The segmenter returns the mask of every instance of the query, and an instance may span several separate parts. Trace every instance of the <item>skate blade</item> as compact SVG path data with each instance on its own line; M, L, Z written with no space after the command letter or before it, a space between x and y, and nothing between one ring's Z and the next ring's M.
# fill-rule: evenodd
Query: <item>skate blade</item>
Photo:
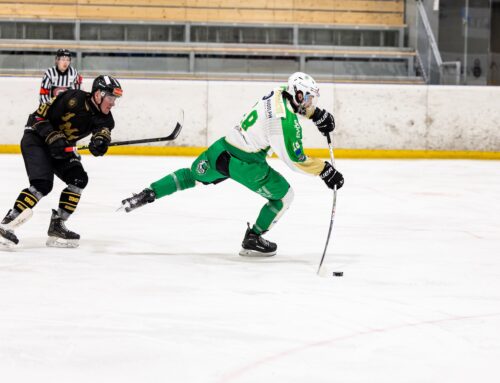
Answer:
M270 257L275 255L276 253L276 251L267 253L265 253L253 250L250 250L242 248L239 253L240 256L251 257Z
M62 248L77 248L79 245L79 240L75 239L65 239L57 237L48 237L46 244L47 247Z
M13 249L19 242L18 240L13 233L10 233L1 227L0 228L0 245L2 249Z
M13 251L16 246L16 244L3 238L0 238L0 251Z
M126 202L127 201L122 201L121 205L116 210L116 212L122 211L129 212L134 209L131 209L130 207L130 203Z

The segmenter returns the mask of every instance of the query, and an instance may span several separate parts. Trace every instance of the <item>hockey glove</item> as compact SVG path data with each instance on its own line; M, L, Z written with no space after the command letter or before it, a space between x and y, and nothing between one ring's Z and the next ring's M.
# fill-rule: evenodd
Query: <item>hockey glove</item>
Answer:
M333 115L323 109L316 108L311 118L314 123L320 132L325 136L326 136L335 129L335 121Z
M337 188L337 190L341 188L342 187L344 183L344 179L341 173L336 170L329 162L325 162L325 166L320 175L321 178L329 188L333 189L335 185Z
M93 135L90 142L89 147L90 152L95 156L103 156L107 152L109 144L111 140L111 137L108 129L103 129L103 130Z
M67 139L64 133L60 131L53 131L49 133L45 139L45 142L48 146L51 156L55 159L64 159L69 158L73 156L73 152L65 152L65 148L71 146Z

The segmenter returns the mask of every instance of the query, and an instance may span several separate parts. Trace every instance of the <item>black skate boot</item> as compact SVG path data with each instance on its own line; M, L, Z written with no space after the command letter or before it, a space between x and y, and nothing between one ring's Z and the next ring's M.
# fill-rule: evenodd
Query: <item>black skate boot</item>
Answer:
M52 215L50 225L48 231L48 238L46 244L49 247L74 248L78 247L78 242L80 238L80 235L71 231L67 229L65 225L65 221L59 216L57 210L52 210Z
M18 215L12 208L9 211L3 219L0 224L0 244L4 247L8 248L19 243L19 241L17 237L14 233L12 226L13 226L13 222Z
M256 257L267 257L276 255L277 246L276 244L265 239L260 235L253 232L249 224L242 243L242 248L239 255L243 256Z
M133 196L126 199L122 200L122 205L120 209L124 208L126 212L130 212L148 203L152 203L156 198L154 191L148 188L147 188L137 194L133 194Z

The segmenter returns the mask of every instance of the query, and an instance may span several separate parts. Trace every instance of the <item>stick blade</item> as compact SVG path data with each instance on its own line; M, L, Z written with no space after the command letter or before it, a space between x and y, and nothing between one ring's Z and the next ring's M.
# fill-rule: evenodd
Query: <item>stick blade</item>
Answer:
M328 272L326 266L322 265L321 265L318 267L317 274L319 277L324 277L328 276Z
M183 125L179 122L178 121L172 133L168 136L166 140L170 141L171 140L175 140L179 134L182 129Z
M184 109L180 108L174 113L176 117L176 123L174 129L170 135L168 135L168 140L175 140L181 131L183 127L184 123Z

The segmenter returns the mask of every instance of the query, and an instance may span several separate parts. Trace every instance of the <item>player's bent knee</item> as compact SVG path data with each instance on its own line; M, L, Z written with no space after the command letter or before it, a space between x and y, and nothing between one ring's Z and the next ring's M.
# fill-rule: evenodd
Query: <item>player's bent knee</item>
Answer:
M40 193L44 196L48 195L52 190L53 186L53 181L47 180L32 180L30 184L36 191Z
M89 180L87 174L83 168L79 166L72 168L65 173L63 179L66 184L75 186L76 187L80 189L84 189L87 185Z
M280 212L284 212L285 211L289 208L293 201L294 197L294 192L293 190L290 186L289 188L284 196L279 200L270 201L270 205L275 209Z
M277 213L286 211L290 206L293 201L294 197L294 192L293 190L290 186L288 190L286 193L281 199L277 200L269 200L269 206L273 206L272 207Z
M80 177L76 178L74 181L74 185L79 188L82 189L84 189L87 185L89 180L86 172L83 172Z

